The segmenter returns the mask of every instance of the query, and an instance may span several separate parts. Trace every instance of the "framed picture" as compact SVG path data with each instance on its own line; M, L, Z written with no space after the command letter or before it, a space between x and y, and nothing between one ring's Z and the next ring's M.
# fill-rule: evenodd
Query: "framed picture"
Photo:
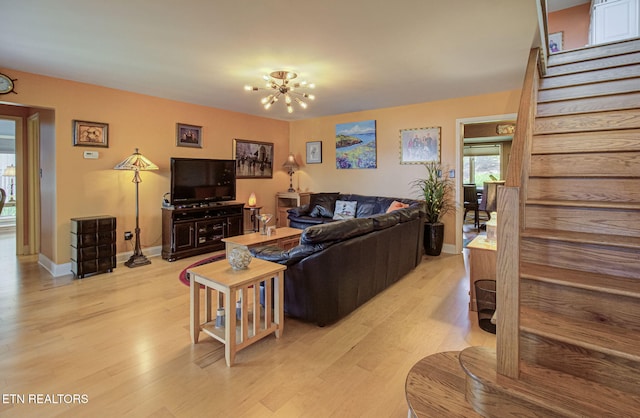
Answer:
M108 147L108 124L104 123L73 120L73 142L74 146Z
M348 169L377 168L376 120L363 121L350 123L336 124L336 169Z
M176 145L184 147L193 147L202 148L202 126L189 125L185 124L177 123L176 128Z
M440 156L441 146L440 135L441 127L429 127L427 128L404 129L400 130L400 164L422 164L428 162L440 162Z
M306 163L311 164L322 163L322 141L312 141L306 143Z
M274 147L273 143L262 142L240 139L233 139L233 159L236 160L236 178L273 178L273 167Z
M563 32L557 32L555 33L549 34L549 51L550 53L559 52L563 50Z

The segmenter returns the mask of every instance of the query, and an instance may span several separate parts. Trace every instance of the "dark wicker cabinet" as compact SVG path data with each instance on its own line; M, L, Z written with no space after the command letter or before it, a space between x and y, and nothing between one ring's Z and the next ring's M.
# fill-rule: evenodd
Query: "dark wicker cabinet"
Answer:
M77 277L82 278L88 274L110 272L116 267L116 218L111 216L99 216L95 217L71 218L71 267L72 271Z
M244 203L224 203L209 206L190 208L162 208L162 258L169 261L200 254L224 249L223 238L243 234L243 213Z

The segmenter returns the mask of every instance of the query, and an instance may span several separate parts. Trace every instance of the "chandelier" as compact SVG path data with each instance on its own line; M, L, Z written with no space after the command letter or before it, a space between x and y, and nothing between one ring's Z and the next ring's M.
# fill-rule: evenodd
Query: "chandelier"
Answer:
M267 110L283 96L288 113L293 113L293 108L292 103L295 102L303 109L307 109L307 103L301 99L315 100L315 96L309 93L296 91L298 89L311 89L315 88L315 84L310 84L305 81L296 82L292 82L297 76L296 72L282 71L275 71L263 77L266 82L266 87L262 88L246 85L244 90L251 91L266 90L270 93L261 99L261 102L266 110Z

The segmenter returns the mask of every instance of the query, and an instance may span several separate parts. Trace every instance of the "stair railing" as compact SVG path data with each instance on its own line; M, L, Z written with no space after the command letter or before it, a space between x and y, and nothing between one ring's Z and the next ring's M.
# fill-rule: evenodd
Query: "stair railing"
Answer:
M496 271L497 291L496 309L497 327L497 349L496 356L498 373L513 378L519 378L519 299L520 259L520 231L524 229L526 193L529 175L532 139L535 119L539 78L539 51L536 47L530 51L520 102L505 185L498 188L497 267Z

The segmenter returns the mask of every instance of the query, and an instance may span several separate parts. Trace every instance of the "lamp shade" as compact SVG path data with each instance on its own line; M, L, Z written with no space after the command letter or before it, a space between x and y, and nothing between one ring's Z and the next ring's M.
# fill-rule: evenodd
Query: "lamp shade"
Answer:
M11 164L4 169L3 174L4 177L15 177L16 175L16 169L14 165L12 164Z
M285 168L292 172L296 170L300 167L299 166L297 162L293 153L290 153L287 159L283 165L283 168Z
M152 170L159 170L158 166L153 163L148 159L138 152L140 151L136 148L134 153L118 164L113 169L120 170L133 170L137 171Z

